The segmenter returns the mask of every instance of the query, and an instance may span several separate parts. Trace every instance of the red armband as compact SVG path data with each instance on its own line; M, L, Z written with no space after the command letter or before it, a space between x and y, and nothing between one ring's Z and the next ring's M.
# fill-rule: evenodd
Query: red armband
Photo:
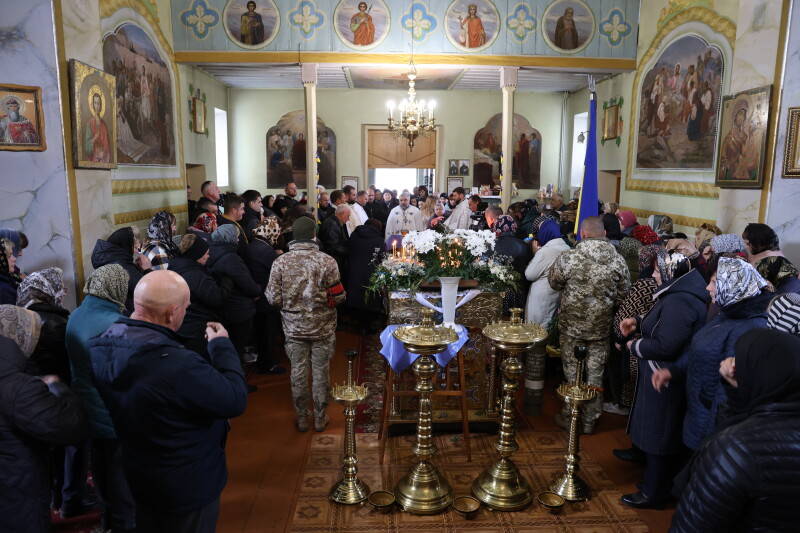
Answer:
M329 307L336 307L335 297L344 294L345 290L341 282L337 282L337 283L326 288L326 293Z

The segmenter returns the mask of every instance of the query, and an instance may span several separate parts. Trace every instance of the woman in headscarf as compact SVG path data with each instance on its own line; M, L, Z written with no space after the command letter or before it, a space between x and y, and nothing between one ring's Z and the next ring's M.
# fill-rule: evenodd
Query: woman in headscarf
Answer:
M780 249L778 236L768 225L752 223L747 225L741 236L749 253L749 261L767 281L771 283L779 293L800 293L800 280L798 280L798 270L784 255Z
M13 253L13 243L7 239L0 239L0 304L15 304L17 296L17 289L22 280L19 275L15 272L16 257Z
M682 386L670 387L659 394L650 383L654 372L680 358L694 335L704 324L709 297L704 279L697 270L692 270L689 261L677 252L670 255L658 253L652 275L659 287L654 295L655 305L646 315L624 318L619 327L630 353L638 359L638 376L628 429L633 448L612 452L619 458L627 461L647 464L645 474L639 491L621 497L624 504L637 508L660 508L670 497L672 479L678 471L683 450L681 442L681 426L685 403L685 394ZM638 331L642 337L635 340L631 337Z
M232 281L228 278L224 278L218 283L207 270L205 266L209 258L209 244L203 239L191 234L183 236L179 250L179 255L170 259L169 270L176 272L186 281L190 291L190 304L186 311L183 322L177 332L187 338L186 347L208 358L207 343L205 336L205 330L208 322L222 322L221 313L232 287Z
M632 211L626 210L619 210L616 214L620 222L621 228L624 235L628 236L632 235L633 230L638 224L636 215Z
M749 263L738 258L720 257L710 267L710 280L707 287L709 294L720 310L695 336L684 357L675 364L656 373L653 378L653 384L658 389L667 383L685 382L687 394L687 410L683 428L683 441L691 450L696 450L705 436L711 433L716 422L720 402L724 400L717 371L722 360L734 356L734 347L738 338L751 329L765 327L767 323L767 308L773 296L766 288L768 284Z
M561 253L570 249L566 242L562 239L558 222L546 218L538 229L533 245L535 252L534 256L525 271L525 278L532 283L528 295L525 311L525 320L539 324L546 328L552 320L560 303L561 291L557 291L551 288L548 279L548 274L552 265Z
M92 266L96 269L107 264L118 264L129 274L128 291L125 302L126 308L125 315L129 316L133 311L133 295L135 287L144 274L150 272L151 266L149 259L139 252L140 241L138 237L139 229L132 226L118 229L110 235L107 240L98 239L91 257Z
M67 444L83 440L87 431L86 417L78 399L55 375L36 377L25 373L26 359L30 357L39 341L41 326L39 314L13 305L0 305L0 451L0 530L31 533L47 533L51 531L50 505L50 446Z
M662 215L657 228L654 228L659 237L665 239L670 238L674 236L673 220L668 215Z
M187 228L187 234L193 234L207 241L210 239L211 235L217 228L217 223L216 216L210 213L203 213L198 216L191 227Z
M618 392L616 405L610 404L604 406L604 411L624 415L629 414L629 408L633 402L633 397L638 375L638 358L629 353L625 348L626 341L641 339L641 334L636 331L628 340L619 327L626 317L646 316L655 303L653 296L659 287L654 275L655 268L665 268L665 260L666 256L664 248L657 244L651 244L640 248L636 270L638 274L638 280L633 283L626 297L616 312L613 325L614 331L614 344L609 355L608 376L612 397ZM659 271L659 277L663 278L667 275L665 271ZM618 380L620 386L614 386Z
M149 241L141 252L151 261L152 269L155 270L168 269L169 260L179 254L178 246L173 242L173 236L176 231L176 219L174 215L166 211L159 211L152 219L147 230Z
M92 464L92 477L100 508L101 530L131 531L135 529L135 504L122 469L121 451L114 426L109 413L92 381L92 372L88 346L89 341L103 334L125 312L125 303L128 287L128 274L119 264L109 264L96 269L88 278L83 291L86 296L80 306L70 315L66 329L66 344L72 371L72 390L79 397L88 417Z
M607 213L602 216L603 224L606 232L606 236L615 247L619 246L620 242L624 235L622 233L619 219L613 214Z
M746 246L742 238L734 234L721 234L712 238L710 242L711 254L731 253L738 254L743 254Z
M675 512L670 530L679 533L749 531L797 531L797 503L800 493L797 477L800 468L800 339L784 332L755 329L744 334L735 345L735 356L724 360L718 370L725 381L724 386L731 412L714 434L703 443L692 460L690 478Z
M508 289L505 293L503 303L503 314L509 316L511 308L524 308L529 285L524 275L526 269L533 256L531 245L516 236L517 225L512 215L499 215L494 221L491 228L497 237L492 255L503 256L511 258L511 266L519 275L516 291Z
M273 262L284 251L275 249L281 234L281 223L277 217L266 217L254 228L254 237L250 244L247 266L253 279L259 286L262 295L269 281ZM256 365L259 374L275 375L285 373L286 369L280 366L274 354L275 340L280 327L280 310L272 305L263 296L256 300L255 307L254 324L256 335L258 354Z

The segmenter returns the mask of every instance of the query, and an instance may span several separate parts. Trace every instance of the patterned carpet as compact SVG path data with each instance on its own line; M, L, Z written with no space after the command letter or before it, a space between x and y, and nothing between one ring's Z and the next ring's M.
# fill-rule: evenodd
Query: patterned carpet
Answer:
M335 504L327 499L328 490L339 479L343 435L323 433L312 438L292 518L292 532L354 532L445 531L450 533L496 531L507 533L532 532L644 532L648 530L635 511L622 505L619 491L607 477L597 462L583 453L581 474L593 491L593 498L587 502L566 504L562 515L552 515L535 503L519 513L495 512L482 507L474 520L468 521L452 510L433 516L416 516L398 511L388 514L375 513L367 504L348 506ZM520 449L513 457L536 493L544 489L563 469L567 435L564 431L550 432L522 430L518 436ZM414 462L410 447L415 437L396 437L388 440L386 465L378 464L376 435L372 434L356 434L359 460L359 476L372 490L391 489ZM493 445L496 436L476 436L472 438L473 461L467 464L462 448L463 441L447 436L435 437L440 452L433 460L452 485L457 496L469 494L472 482L484 467L497 458Z

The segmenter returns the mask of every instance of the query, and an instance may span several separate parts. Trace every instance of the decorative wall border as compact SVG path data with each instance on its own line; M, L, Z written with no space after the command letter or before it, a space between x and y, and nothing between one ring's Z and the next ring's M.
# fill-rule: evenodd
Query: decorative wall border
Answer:
M670 217L675 225L698 228L704 223L716 224L716 221L712 220L698 218L675 214L671 214L624 206L620 206L620 210L627 210L633 212L637 217L646 219L651 215L665 215Z
M678 27L689 22L697 22L705 25L726 38L732 51L735 47L736 25L728 19L721 16L714 11L703 7L693 7L676 15L660 28L648 49L638 61L639 67L636 72L633 82L631 102L639 102L638 95L640 80L644 72L644 67L660 49L665 38ZM632 173L635 137L638 133L636 117L638 106L632 105L630 111L627 168L625 184L625 189L631 191L642 191L687 196L710 198L719 198L719 190L713 183L633 179Z
M112 180L112 194L127 194L151 192L180 190L186 187L185 182L180 178L168 178L164 179L118 179Z
M178 205L160 207L135 211L116 213L114 216L114 224L116 225L129 224L137 221L148 220L160 211L167 211L177 216L180 213L184 213L188 212L188 203L183 203Z

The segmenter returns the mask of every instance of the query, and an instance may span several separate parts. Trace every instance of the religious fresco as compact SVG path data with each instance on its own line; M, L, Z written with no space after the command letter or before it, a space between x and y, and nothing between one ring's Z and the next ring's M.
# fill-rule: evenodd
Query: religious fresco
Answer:
M373 0L369 2L350 0L341 0L335 9L333 17L335 31L340 40L348 46L357 50L368 50L380 45L388 35L391 23L389 8L382 0Z
M279 11L273 0L229 0L225 7L223 14L223 26L230 39L242 48L259 49L269 44L278 34L281 20Z
M394 89L407 92L408 86L407 67L398 66L396 67L344 67L354 88L365 89ZM434 90L448 90L458 79L464 69L453 69L417 67L417 77L415 81L415 89L419 91Z
M696 35L686 35L670 43L658 57L650 70L644 75L639 92L639 103L637 132L636 169L687 169L710 170L714 168L715 152L723 78L723 60L720 50Z
M156 165L174 166L176 162L175 137L175 113L171 73L148 34L138 26L126 22L115 33L107 35L103 43L103 53L104 71L116 77L116 99L117 159L119 164Z
M296 110L283 115L276 124L268 129L266 135L267 163L267 188L283 188L287 181L294 180L300 190L307 190L307 162L306 157L307 137L305 111ZM317 148L319 184L329 189L336 188L336 134L317 116Z
M595 19L592 11L587 4L580 0L560 0L550 5L545 12L543 18L543 34L545 42L554 49L562 53L573 54L583 50L592 40L595 30Z
M498 37L500 26L500 17L496 6L488 0L455 0L445 12L445 33L448 40L458 49L465 52L478 52L489 48Z
M508 180L508 169L503 167L510 162L512 182L520 189L539 189L540 180L542 145L542 137L540 132L531 126L529 121L524 116L515 113L513 117L513 152L511 160L502 154L502 114L497 114L490 119L485 126L477 131L474 138L473 169L473 188L488 185L492 187L500 185L500 173L503 172L504 179Z

